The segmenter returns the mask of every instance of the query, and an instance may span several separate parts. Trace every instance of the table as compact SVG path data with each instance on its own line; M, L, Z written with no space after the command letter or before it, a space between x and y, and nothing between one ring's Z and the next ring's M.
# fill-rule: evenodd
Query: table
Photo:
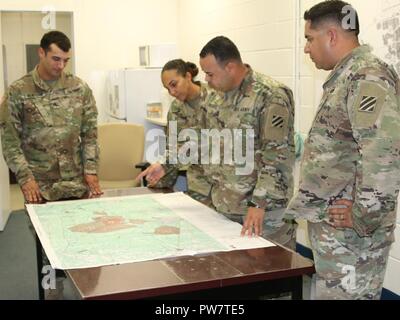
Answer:
M66 270L66 274L72 281L81 299L211 299L255 299L263 295L273 293L292 292L292 299L302 299L302 276L314 274L315 270L311 261L292 251L278 245L273 247L225 252L217 252L193 256L187 256L118 265L72 270ZM120 190L111 190L104 193L106 197L146 194L154 192L168 192L170 191L142 188ZM41 244L37 239L38 270L41 270ZM42 289L39 297L44 298ZM39 284L42 275L39 274Z

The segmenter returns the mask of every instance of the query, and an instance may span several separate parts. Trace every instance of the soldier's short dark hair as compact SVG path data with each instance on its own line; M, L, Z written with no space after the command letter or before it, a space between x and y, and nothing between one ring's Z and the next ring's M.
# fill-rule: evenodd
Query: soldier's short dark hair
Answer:
M343 1L337 0L327 0L316 5L311 8L304 13L304 19L311 21L311 27L316 28L320 26L323 22L331 21L336 23L341 26L345 30L350 32L354 32L357 37L360 32L360 28L358 15L356 10L348 3ZM352 26L346 24L345 28L343 22L348 18L349 13L350 9L354 15L355 20ZM347 5L349 10L343 10Z
M40 47L47 53L49 50L51 44L55 44L56 45L62 50L67 53L71 48L71 43L68 37L63 33L59 31L51 31L45 34L44 34L42 38L40 43Z
M242 63L241 55L237 47L231 40L226 37L222 36L218 36L209 41L200 52L200 58L204 58L208 55L214 55L215 58L220 65L224 65L230 61L234 61Z

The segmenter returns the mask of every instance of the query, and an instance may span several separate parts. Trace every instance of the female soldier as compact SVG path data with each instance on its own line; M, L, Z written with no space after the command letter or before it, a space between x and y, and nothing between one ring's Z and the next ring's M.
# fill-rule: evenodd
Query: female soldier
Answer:
M189 164L184 164L180 163L179 158L187 157L187 153L179 155L179 151L182 151L181 147L185 142L178 143L178 165L169 164L173 153L172 146L168 141L166 155L166 164L155 163L139 175L137 179L145 177L151 187L172 187L176 180L179 171L186 170L188 189L188 194L193 198L207 205L211 205L210 193L211 187L206 178L202 167L200 163L201 159L200 152L200 143L201 139L200 130L204 128L206 107L208 103L218 101L219 97L217 93L206 85L199 82L193 81L199 71L197 67L194 63L184 61L180 59L168 61L163 68L161 77L164 87L168 90L169 94L175 98L172 103L168 115L168 129L176 124L178 136L185 129L191 129L196 133L198 140L197 147L190 149L191 153L195 148L197 151L196 155L191 154L193 161Z

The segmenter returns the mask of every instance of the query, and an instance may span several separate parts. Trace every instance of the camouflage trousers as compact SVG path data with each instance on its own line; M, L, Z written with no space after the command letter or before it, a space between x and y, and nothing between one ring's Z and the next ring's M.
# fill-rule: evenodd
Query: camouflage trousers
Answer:
M309 238L311 243L317 275L316 282L316 300L375 300L380 299L383 283L387 265L390 247L393 240L393 229L389 230L381 229L375 232L373 236L361 238L353 229L337 229L325 222L317 223L308 222L308 228Z
M271 240L294 251L296 250L296 236L297 224L294 220L285 222L281 220L283 215L284 210L277 210L273 211L266 212L264 220L263 227L262 237L268 240ZM222 214L231 220L239 223L243 225L246 215L228 214Z

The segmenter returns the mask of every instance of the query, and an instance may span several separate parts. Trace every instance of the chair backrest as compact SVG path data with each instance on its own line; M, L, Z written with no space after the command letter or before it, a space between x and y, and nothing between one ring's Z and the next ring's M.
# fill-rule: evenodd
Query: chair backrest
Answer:
M143 125L123 123L98 124L98 141L100 150L98 175L100 180L116 181L129 180L133 179L140 173L140 169L135 169L135 165L143 161L144 147L144 129Z

